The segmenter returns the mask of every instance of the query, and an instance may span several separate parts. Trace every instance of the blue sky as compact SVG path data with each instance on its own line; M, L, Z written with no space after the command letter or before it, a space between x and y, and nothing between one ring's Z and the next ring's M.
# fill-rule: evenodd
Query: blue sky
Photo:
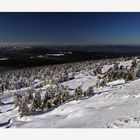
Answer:
M25 12L27 13L0 13L0 42L3 43L38 43L59 44L57 45L64 44L125 44L140 45L140 13L102 13L103 12L97 13L94 12L90 13L61 13L31 13Z

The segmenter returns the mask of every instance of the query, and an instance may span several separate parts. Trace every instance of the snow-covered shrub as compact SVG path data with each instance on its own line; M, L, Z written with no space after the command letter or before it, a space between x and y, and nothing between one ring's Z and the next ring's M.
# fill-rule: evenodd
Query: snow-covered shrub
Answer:
M26 94L25 93L27 100L28 103L32 103L33 99L33 93L36 92L32 89L33 90L28 90Z
M98 75L97 80L95 86L97 89L100 87L100 81L101 77L99 76Z
M113 75L114 73L113 78L113 80L123 79L122 78L124 79L126 77L124 77L126 72L123 70L119 70L119 69L115 71L114 71Z
M91 86L85 91L84 92L84 96L89 96L93 94L93 87Z
M52 103L52 99L51 99L47 101L47 105L46 103L48 109L50 109L55 105Z
M74 92L74 99L77 100L79 99L77 98L81 96L84 95L84 93L81 86L80 86L76 88Z
M135 68L133 68L133 73L134 79L140 78L140 65L139 62Z
M37 92L36 92L34 97L33 102L31 106L31 111L35 111L41 108L41 95L39 91Z
M52 99L52 105L53 107L57 106L61 103L60 100L60 95L57 96Z
M119 64L116 62L114 65L113 70L118 70L119 68Z
M122 70L124 69L124 66L122 64L119 69Z
M55 76L52 78L53 82L51 83L58 84L60 80L59 81L59 77Z
M124 77L125 81L131 81L135 79L134 76L134 71L128 70L127 71L127 72Z
M119 67L115 67L115 70L114 68L109 70L106 74L106 76L108 80L108 82L112 82L112 81L120 79L124 79L126 81L130 81L135 79L134 76L134 68L131 67L130 69L122 67L118 68Z
M49 94L47 90L46 92L43 99L42 100L41 108L42 110L46 108L47 107L47 103L51 98L50 99Z
M52 99L54 96L54 89L52 85L46 89L47 95L48 93L48 98Z
M93 76L97 75L98 74L97 69L93 69L91 73Z
M133 59L132 64L132 66L130 67L135 68L137 66L137 62L136 59Z
M92 72L92 75L102 74L102 66L97 66L97 68L94 68Z
M0 85L0 92L2 92L3 93L6 89L6 85L3 81Z
M107 78L103 77L105 78L101 79L100 84L101 88L102 87L106 86L107 82Z
M61 103L68 101L70 97L68 91L64 90L63 90L60 96Z
M29 114L31 113L29 108L28 105L27 101L24 95L23 97L22 95L22 99L19 105L19 109L18 110L20 114L20 117L31 115Z
M59 105L64 102L68 101L69 99L69 95L68 91L64 90L62 90L58 87L57 86L54 88L50 88L52 89L51 93L49 90L47 90L43 99L42 102L41 108L42 110L46 108L51 109L49 108L55 107Z
M59 82L61 83L67 81L68 81L68 75L65 71L65 73L62 73L59 77Z
M14 102L13 100L14 104L14 108L15 108L20 105L20 104L22 101L22 95L20 94L14 94Z

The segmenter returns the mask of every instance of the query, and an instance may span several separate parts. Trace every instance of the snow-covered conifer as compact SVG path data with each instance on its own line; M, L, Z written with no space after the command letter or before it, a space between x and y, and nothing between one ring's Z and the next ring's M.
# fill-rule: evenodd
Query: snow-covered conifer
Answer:
M36 111L36 110L41 108L41 95L39 91L37 92L36 92L34 97L33 102L31 106L31 111Z
M118 70L119 68L119 64L116 62L114 65L113 70Z
M16 109L17 105L18 107L21 102L22 100L22 95L20 94L14 94L14 106Z
M18 110L20 114L20 118L21 117L30 115L30 109L29 109L27 101L25 96L22 96L22 99L19 105L19 109Z
M60 96L61 103L68 101L70 97L68 91L67 90L63 90Z
M42 100L41 108L42 110L46 108L47 107L47 103L51 98L50 99L49 94L47 90L46 92L43 99Z
M78 100L78 96L79 97L83 95L83 91L81 86L80 86L76 88L74 94L75 100Z
M136 59L133 59L132 64L132 66L130 67L135 68L137 66L137 62Z
M84 96L89 96L93 94L93 87L91 86L89 87L88 88L85 92L84 90Z

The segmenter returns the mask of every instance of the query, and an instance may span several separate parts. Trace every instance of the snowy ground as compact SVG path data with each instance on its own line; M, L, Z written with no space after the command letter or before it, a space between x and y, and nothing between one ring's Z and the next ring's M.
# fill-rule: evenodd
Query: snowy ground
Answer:
M14 109L13 104L13 96L12 98L14 92L20 92L21 90L17 91L12 91L4 95L0 95L0 97L5 104L6 105L0 105L0 111L1 109L0 118L0 127L3 128L9 127L7 128L126 128L133 127L135 128L140 127L140 85L140 79L127 83L125 83L123 79L119 79L121 80L114 81L110 83L105 87L101 87L97 90L95 95L90 97L84 97L75 102L75 100L64 104L50 111L37 112L35 115L20 118L17 109L18 108ZM97 76L91 76L88 71L77 73L74 79L63 83L63 85L68 87L72 94L75 88L81 85L83 90L86 90L90 86L95 85L95 81L97 80ZM129 66L131 65L131 60L126 62L121 62L120 65ZM102 69L103 73L113 65L107 65ZM27 89L22 89L23 91ZM48 87L46 86L44 89Z

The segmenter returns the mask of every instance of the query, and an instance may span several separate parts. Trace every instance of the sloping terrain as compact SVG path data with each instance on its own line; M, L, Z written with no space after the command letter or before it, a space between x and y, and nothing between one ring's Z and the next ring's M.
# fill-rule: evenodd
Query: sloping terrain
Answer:
M34 114L20 118L18 108L14 108L13 101L13 93L17 92L21 92L31 87L29 87L20 89L20 90L7 91L0 96L2 103L0 103L0 111L1 109L0 118L0 127L3 128L119 128L140 127L140 85L140 78L133 81L126 82L122 79L118 79L120 80L113 81L107 84L106 86L97 88L95 87L93 95L86 97L82 97L77 100L75 100L61 104L61 105L55 108L50 110L38 111ZM74 91L78 86L81 86L84 92L88 87L95 85L97 80L97 76L92 76L87 69L77 73L74 79L67 81L62 83L62 85L67 87L72 95ZM120 65L131 66L131 59L130 61L120 62ZM102 72L106 72L112 65L105 65L102 70ZM49 85L40 88L42 95Z

